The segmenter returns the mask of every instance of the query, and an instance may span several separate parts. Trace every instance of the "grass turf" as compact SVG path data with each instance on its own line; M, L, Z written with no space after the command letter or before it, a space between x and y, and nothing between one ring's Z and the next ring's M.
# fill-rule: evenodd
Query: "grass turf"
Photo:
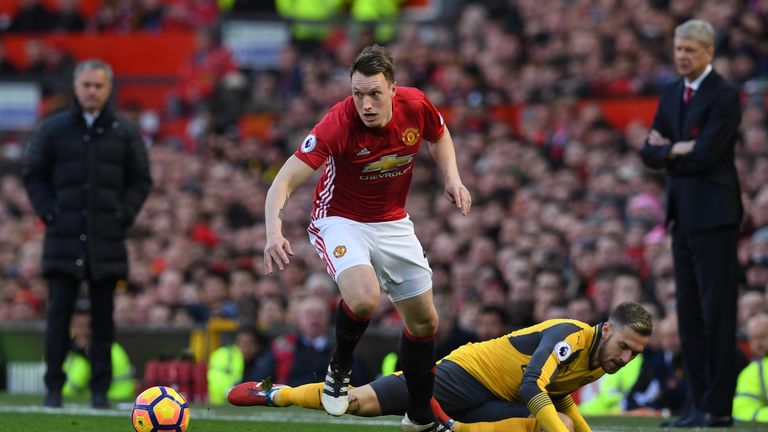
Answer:
M353 432L393 432L399 430L399 417L360 418L351 416L331 417L322 412L295 408L276 409L259 407L247 408L226 406L214 407L192 404L189 432L215 431L220 432ZM110 410L94 410L89 408L86 400L65 401L63 410L45 409L40 406L42 396L12 395L0 393L0 432L36 431L45 432L75 432L132 431L130 419L130 405L121 404ZM587 419L594 432L671 432L658 427L659 419L638 417L597 417ZM768 425L748 424L743 423L721 431L746 432L768 432ZM719 429L700 429L701 431L714 432Z

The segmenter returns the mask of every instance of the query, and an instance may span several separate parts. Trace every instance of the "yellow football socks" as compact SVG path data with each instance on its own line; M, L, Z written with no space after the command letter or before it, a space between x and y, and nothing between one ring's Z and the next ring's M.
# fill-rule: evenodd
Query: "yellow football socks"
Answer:
M453 429L456 432L503 432L510 431L531 432L535 432L537 423L535 418L510 418L504 420L493 422L487 422L467 423L455 422Z
M283 407L296 405L305 408L318 410L322 410L321 399L321 394L324 382L307 384L297 387L284 387L277 391L273 396L273 402L276 406Z

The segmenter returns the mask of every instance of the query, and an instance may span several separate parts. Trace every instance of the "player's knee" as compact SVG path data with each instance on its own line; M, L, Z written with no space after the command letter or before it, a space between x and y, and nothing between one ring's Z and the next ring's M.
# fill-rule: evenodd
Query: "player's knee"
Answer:
M562 413L558 413L559 416L561 420L570 432L574 432L574 423L572 419L567 415Z
M361 318L366 318L372 316L378 303L378 295L372 295L370 296L359 296L352 298L344 299L344 301L355 316Z
M410 324L408 329L411 334L417 337L425 337L430 336L435 334L437 330L438 322L437 315L433 316L427 316L419 317L410 320Z

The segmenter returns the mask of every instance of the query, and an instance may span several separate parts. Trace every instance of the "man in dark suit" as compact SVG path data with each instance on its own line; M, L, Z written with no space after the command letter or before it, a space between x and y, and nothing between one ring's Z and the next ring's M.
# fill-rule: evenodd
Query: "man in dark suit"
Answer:
M68 329L82 282L87 284L91 307L92 342L90 355L92 368L91 387L93 407L108 408L107 392L111 379L111 346L114 341L113 294L118 280L128 276L128 262L125 241L127 231L138 214L150 190L151 182L147 152L136 128L126 119L115 114L107 104L112 88L112 68L101 60L85 60L76 66L74 74L75 103L72 109L54 114L42 123L26 149L23 181L34 210L46 225L43 258L43 271L49 287L46 332L46 372L44 378L47 392L44 404L49 407L61 407L61 390L66 378L61 368L69 347Z
M715 34L711 24L698 20L689 20L676 28L674 42L674 61L676 69L683 78L666 87L661 96L651 131L640 154L647 167L665 170L667 177L667 202L666 219L672 233L677 306L684 364L694 407L688 414L666 425L671 427L732 426L731 409L735 388L735 369L737 289L738 277L737 242L743 211L734 160L734 149L741 117L739 92L712 69Z

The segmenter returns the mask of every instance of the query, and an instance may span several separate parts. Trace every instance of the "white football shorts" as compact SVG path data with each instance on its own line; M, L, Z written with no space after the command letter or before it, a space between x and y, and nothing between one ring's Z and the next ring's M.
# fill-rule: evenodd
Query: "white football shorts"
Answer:
M310 242L314 245L318 254L326 263L328 272L335 281L344 270L357 265L369 265L374 269L383 292L394 302L415 297L432 288L432 272L422 246L415 235L413 223L408 216L400 220L386 222L364 223L337 216L331 216L313 221L308 230Z

